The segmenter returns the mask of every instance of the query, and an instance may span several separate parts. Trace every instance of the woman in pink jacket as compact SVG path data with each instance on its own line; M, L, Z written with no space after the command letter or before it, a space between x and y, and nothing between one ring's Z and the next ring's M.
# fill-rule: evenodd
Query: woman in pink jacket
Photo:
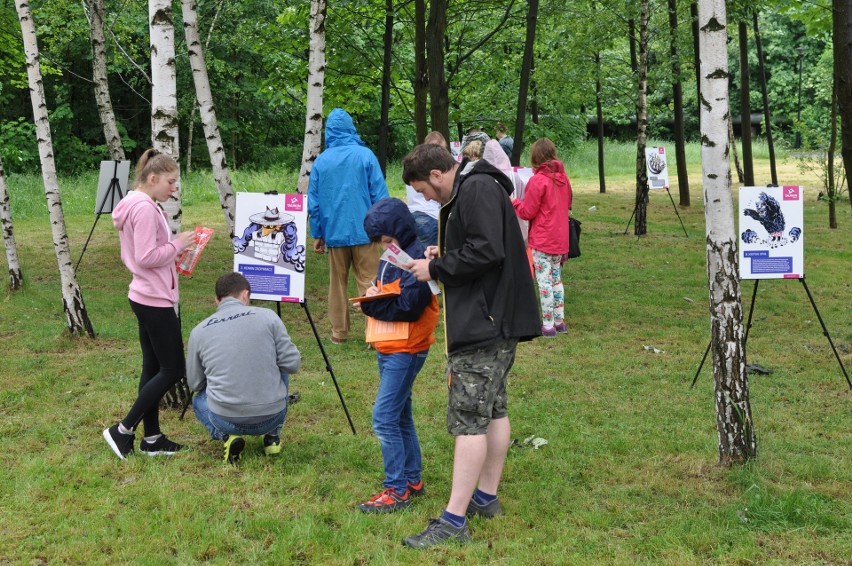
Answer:
M181 331L175 308L178 301L176 261L181 252L193 243L194 231L186 231L172 239L165 212L158 204L167 200L177 189L178 165L171 156L149 148L136 164L136 186L112 211L113 223L119 232L122 261L132 275L128 296L131 307L138 321L139 337L142 353L142 368L137 399L124 419L103 431L103 435L113 452L122 460L134 450L134 430L141 420L144 424L144 437L140 444L140 451L150 456L174 454L183 447L167 438L160 430L158 409L161 398L185 373L185 361Z
M572 198L571 187L562 162L558 160L555 145L547 138L542 138L533 143L530 157L534 174L526 185L523 200L513 199L513 205L519 218L529 221L529 246L532 251L535 275L539 289L543 321L542 336L553 337L558 333L568 333L564 317L564 292L561 277L561 261L569 246L569 214Z

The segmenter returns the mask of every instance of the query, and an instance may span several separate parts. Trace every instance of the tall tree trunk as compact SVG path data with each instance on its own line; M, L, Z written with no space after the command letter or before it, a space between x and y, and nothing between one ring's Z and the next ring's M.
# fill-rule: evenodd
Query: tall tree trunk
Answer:
M837 81L833 79L832 86L831 129L830 138L827 154L827 184L826 189L828 201L829 213L829 226L832 230L837 228L836 206L837 196L837 190L835 178L835 159L837 132Z
M539 0L529 0L528 5L525 45L520 77L516 119L515 124L513 148L511 158L511 164L518 167L524 148L524 134L527 111L527 98L533 63Z
M647 222L648 184L645 150L647 143L647 128L648 124L647 111L647 88L649 0L640 0L639 40L638 45L639 52L636 114L637 118L637 145L634 235L639 236L647 234Z
M202 124L205 134L211 164L225 221L230 237L234 237L235 200L226 160L226 156L218 126L205 60L198 31L197 10L196 0L181 0L185 34Z
M690 206L690 199L689 184L686 160L682 85L681 80L681 67L678 52L678 27L677 0L668 0L668 7L670 38L670 53L672 69L672 81L674 108L674 125L675 151L677 166L677 172L679 192L679 204L684 207Z
M847 0L833 0L833 29L832 38L834 58L834 70L836 81L838 111L841 121L841 154L846 173L847 185L852 177L852 7ZM852 197L849 204L852 205Z
M298 184L298 193L306 194L313 163L321 151L323 119L323 99L326 40L325 30L326 8L326 0L311 0L311 9L309 27L310 39L306 118L302 160Z
M6 183L2 160L0 157L0 224L2 228L9 275L9 285L11 290L17 290L21 288L23 279L22 273L17 253L17 249L14 234L8 190Z
M728 119L728 136L730 151L733 157L739 183L744 183L744 174L739 157L738 145L734 134L732 117L729 114Z
M92 65L95 98L111 159L120 161L125 159L125 154L117 127L109 90L105 48L105 41L103 25L103 17L104 11L103 0L88 0L90 34L93 58Z
M194 138L194 129L195 119L199 104L196 100L191 109L187 131L186 162L186 170L188 174L192 168L193 140ZM210 26L204 47L204 51L209 50L209 46L213 31L219 16L224 0L219 0L216 6L216 10Z
M430 113L432 129L439 132L449 141L449 111L448 88L445 73L445 62L444 43L447 25L447 11L449 0L431 0L430 5L426 33L427 68L428 72L430 103Z
M759 31L758 14L756 10L752 12L753 18L753 27L760 73L761 88L765 129L770 163L771 183L777 186L778 182L773 138L768 93L768 84L766 74L765 58L762 46L761 36Z
M597 133L598 164L599 186L599 192L603 194L606 193L605 166L604 137L604 121L602 101L601 66L601 59L600 52L595 51L594 58L596 71L595 94L596 101Z
M693 60L695 77L696 99L700 104L701 96L700 87L701 83L700 70L700 53L699 40L698 17L698 7L697 0L692 0L690 4L691 25L693 44ZM700 107L698 114L699 128L699 132L701 127L700 120Z
M72 334L86 334L94 339L94 331L86 310L81 291L75 276L62 206L54 158L51 133L39 59L39 55L35 25L31 17L28 0L16 0L16 8L21 28L26 59L28 79L42 171L45 193L50 219L54 249L56 256L60 277L64 312L68 328Z
M715 389L716 418L720 465L727 466L756 457L757 448L751 413L743 343L742 307L737 258L737 241L728 154L727 127L729 108L729 77L727 59L726 9L724 0L699 0L699 15L702 91L700 105L702 130L701 145L706 227L706 236L711 336Z
M754 186L755 182L752 154L750 91L749 69L748 58L748 27L745 21L740 21L738 25L741 84L740 92L741 108L741 132L744 179L746 186Z
M415 22L414 45L415 75L413 83L414 93L414 116L416 136L416 143L421 143L428 133L427 116L428 80L426 54L426 13L425 0L415 0Z
M149 23L151 43L152 101L152 147L163 153L170 155L179 162L179 146L174 31L172 5L171 0L149 0ZM177 234L181 228L182 212L180 178L178 178L177 189L162 206L167 215L172 233Z
M393 37L394 13L393 0L385 0L385 24L383 40L384 51L383 57L381 99L378 156L377 157L383 174L386 175L389 129L389 117Z

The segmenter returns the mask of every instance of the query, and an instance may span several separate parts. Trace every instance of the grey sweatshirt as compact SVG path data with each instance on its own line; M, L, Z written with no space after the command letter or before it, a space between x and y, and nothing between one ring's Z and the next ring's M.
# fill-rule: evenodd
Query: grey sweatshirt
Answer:
M268 309L245 305L235 297L225 297L219 304L215 313L197 325L190 334L187 359L187 379L189 387L195 392L207 388L208 406L213 413L223 417L249 417L273 415L283 410L288 392L281 377L282 373L292 374L298 371L301 360L300 353L290 339L284 324L274 312Z

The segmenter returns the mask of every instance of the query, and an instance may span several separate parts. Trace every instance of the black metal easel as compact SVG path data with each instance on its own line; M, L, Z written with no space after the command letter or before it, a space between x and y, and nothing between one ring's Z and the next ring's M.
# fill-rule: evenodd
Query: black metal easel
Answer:
M687 238L689 237L681 218L678 211L668 186L666 186L665 189L668 194L674 210L682 228ZM629 229L629 227L636 213L638 205L634 205L633 211L629 219L624 232L624 235L626 235ZM649 193L649 188L646 186L643 197L643 199L648 197Z
M839 365L850 389L852 389L852 383L835 347L824 322L808 287L804 275L799 280L803 286L806 292L810 302L817 316L822 328L824 336L826 336ZM752 318L758 285L760 280L756 278L752 295L747 322L743 339L743 349L745 352L749 331L752 325ZM693 388L699 376L710 350L712 341L708 344L690 387Z
M125 195L121 188L119 180L117 176L118 167L121 162L120 160L113 160L114 164L113 176L107 189L96 211L96 217L82 250L80 256L74 269L75 273L81 262L99 219L107 202L111 202L110 211L114 208L115 204L122 199Z

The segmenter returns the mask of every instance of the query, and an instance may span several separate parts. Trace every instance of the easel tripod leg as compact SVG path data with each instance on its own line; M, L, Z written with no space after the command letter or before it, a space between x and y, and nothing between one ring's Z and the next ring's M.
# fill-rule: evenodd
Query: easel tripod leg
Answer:
M666 189L673 207L678 219L685 234L687 238L689 237L681 218L678 211L668 186Z
M850 389L852 389L852 383L835 347L824 322L819 312L807 285L804 277L799 279L805 289L808 297L821 325L823 333L826 337L836 358L844 376Z
M710 343L709 342L700 363L690 387L692 389L697 381L698 378L705 362L710 350L712 342L712 338Z

